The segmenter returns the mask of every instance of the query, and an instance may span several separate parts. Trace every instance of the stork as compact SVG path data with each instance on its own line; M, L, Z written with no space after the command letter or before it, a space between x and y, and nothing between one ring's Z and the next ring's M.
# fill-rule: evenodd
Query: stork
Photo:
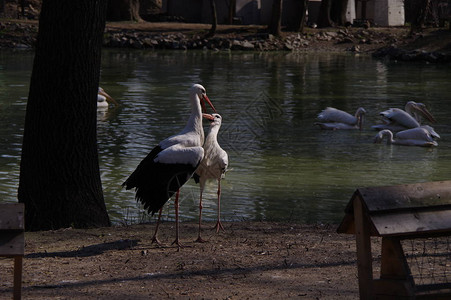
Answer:
M426 128L418 127L398 132L395 134L395 138L393 138L393 134L390 130L386 129L382 130L376 135L374 139L374 143L381 143L385 136L387 139L387 144L401 145L410 146L421 146L426 147L437 146L438 144L430 133Z
M105 92L103 88L99 87L98 89L97 102L97 107L100 108L108 108L110 102L117 106L119 105L119 103L107 93Z
M202 124L202 110L206 109L205 101L216 112L215 108L207 96L205 88L199 84L194 84L189 91L189 97L191 108L191 114L185 127L181 132L162 141L142 160L135 170L122 185L128 190L134 188L136 189L135 199L142 203L147 212L153 214L160 210L158 221L159 222L163 205L175 194L176 237L174 242L179 248L182 246L179 240L179 222L178 217L179 199L179 189L189 180L200 163L204 155L204 150L202 147L204 140L204 134ZM158 226L158 222L156 228L152 241L161 244L158 240L157 236Z
M366 112L362 107L358 108L354 116L344 111L331 107L327 107L317 117L320 122L317 122L314 124L320 126L321 129L331 130L346 129L357 129L362 130L364 120L364 116Z
M423 103L419 103L412 101L408 101L405 106L405 110L397 108L391 108L387 110L380 113L382 117L383 124L378 124L371 127L377 130L388 129L392 131L400 131L412 128L420 127L420 118L421 116L433 123L437 122L435 119Z
M204 150L204 157L194 174L193 177L196 183L199 183L200 187L199 208L199 228L197 242L204 242L201 236L202 203L202 197L206 182L210 179L214 179L218 181L217 198L217 222L215 228L218 233L220 229L224 230L223 226L220 220L220 208L221 186L221 180L224 176L228 165L228 153L222 149L218 143L217 137L222 121L222 117L218 114L212 114L206 116L211 122L209 133L206 138L203 146Z

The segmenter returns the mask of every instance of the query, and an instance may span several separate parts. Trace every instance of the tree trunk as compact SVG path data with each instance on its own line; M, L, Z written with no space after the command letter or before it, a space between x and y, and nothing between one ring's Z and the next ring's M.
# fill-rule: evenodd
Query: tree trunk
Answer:
M332 22L330 16L331 8L332 4L332 0L322 0L321 2L319 14L318 15L317 24L319 28L330 27L332 26Z
M212 25L207 35L205 36L208 38L213 37L215 34L217 26L217 14L216 9L215 0L210 0L210 4L212 17Z
M304 29L306 17L306 14L308 7L309 0L298 0L299 2L299 15L298 24L295 24L295 30L302 33Z
M424 0L415 2L414 7L415 17L411 24L411 33L421 31L424 26L428 12L430 9L431 4L431 0Z
M18 200L26 205L25 222L28 230L44 230L68 227L110 226L110 222L104 202L100 177L96 136L97 91L99 82L101 46L105 22L106 0L79 0L75 1L43 0L35 55L30 84L29 96L26 113L19 181Z
M228 20L228 24L232 25L233 23L233 18L235 17L236 7L236 0L230 0L229 3Z
M0 0L0 17L4 17L5 15L5 0Z
M269 33L274 35L276 36L280 36L281 34L281 25L282 5L282 0L273 0L272 13L271 19L268 28Z
M333 14L331 17L332 21L341 26L344 26L346 23L346 14L347 10L348 0L332 0L332 5L331 14Z

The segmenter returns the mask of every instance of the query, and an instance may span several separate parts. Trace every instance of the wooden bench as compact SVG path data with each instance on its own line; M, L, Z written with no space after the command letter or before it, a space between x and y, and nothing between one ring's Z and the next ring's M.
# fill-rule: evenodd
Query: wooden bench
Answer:
M0 256L5 257L10 257L14 258L14 282L13 299L21 299L22 271L22 263L24 255L24 203L14 203L12 204L0 204Z
M420 239L429 239L433 237L451 236L451 181L441 181L405 185L380 187L360 188L355 191L345 210L345 216L337 229L338 233L354 234L356 238L357 262L360 299L418 299L424 297L430 299L451 299L451 284L429 285L420 286L415 285L401 241ZM373 279L373 258L371 250L371 236L382 238L380 269L380 279ZM445 250L448 260L451 255L448 246Z

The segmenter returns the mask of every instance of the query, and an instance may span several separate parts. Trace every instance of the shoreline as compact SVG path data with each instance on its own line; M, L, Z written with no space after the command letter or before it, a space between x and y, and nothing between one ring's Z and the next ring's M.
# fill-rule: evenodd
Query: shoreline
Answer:
M424 61L434 63L446 63L451 62L451 30L433 28L425 29L422 33L411 35L408 26L391 28L375 27L366 29L362 27L344 27L317 29L305 28L304 33L290 32L283 32L280 38L267 33L265 26L249 25L218 25L215 36L210 38L204 38L210 27L210 24L130 22L108 22L105 27L103 48L117 48L155 50L175 50L186 51L195 50L218 51L246 51L269 52L275 51L298 52L343 52L372 54L375 58L385 58L401 61ZM0 21L0 49L20 49L31 50L35 47L38 28L38 21L5 19Z

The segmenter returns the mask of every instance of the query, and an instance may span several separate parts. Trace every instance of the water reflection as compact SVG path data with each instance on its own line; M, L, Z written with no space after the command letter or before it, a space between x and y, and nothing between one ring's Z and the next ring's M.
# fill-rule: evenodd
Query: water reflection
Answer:
M449 66L375 61L367 56L331 54L184 52L103 51L101 86L122 105L118 108L98 113L98 134L101 175L108 210L114 221L130 218L139 219L141 213L133 198L133 192L122 190L120 185L158 142L182 129L189 114L187 91L192 83L199 82L204 85L210 98L223 117L223 125L218 141L229 154L231 170L222 184L223 192L222 210L225 220L260 219L289 220L307 222L337 222L342 218L345 205L356 188L362 186L386 185L448 179L451 158L450 129L447 117L451 104L447 99L451 91L447 76ZM32 58L29 53L0 53L0 104L1 114L0 191L3 201L15 201L24 113ZM371 143L375 132L369 127L378 122L378 112L391 107L402 107L410 100L426 103L439 122L435 129L442 137L436 149L381 145ZM333 106L352 113L361 105L367 110L365 131L321 131L313 125L317 114L327 106ZM182 189L181 211L184 220L197 218L198 186L191 182ZM205 220L214 220L216 212L215 184L207 186L204 209ZM172 214L172 206L164 210Z

